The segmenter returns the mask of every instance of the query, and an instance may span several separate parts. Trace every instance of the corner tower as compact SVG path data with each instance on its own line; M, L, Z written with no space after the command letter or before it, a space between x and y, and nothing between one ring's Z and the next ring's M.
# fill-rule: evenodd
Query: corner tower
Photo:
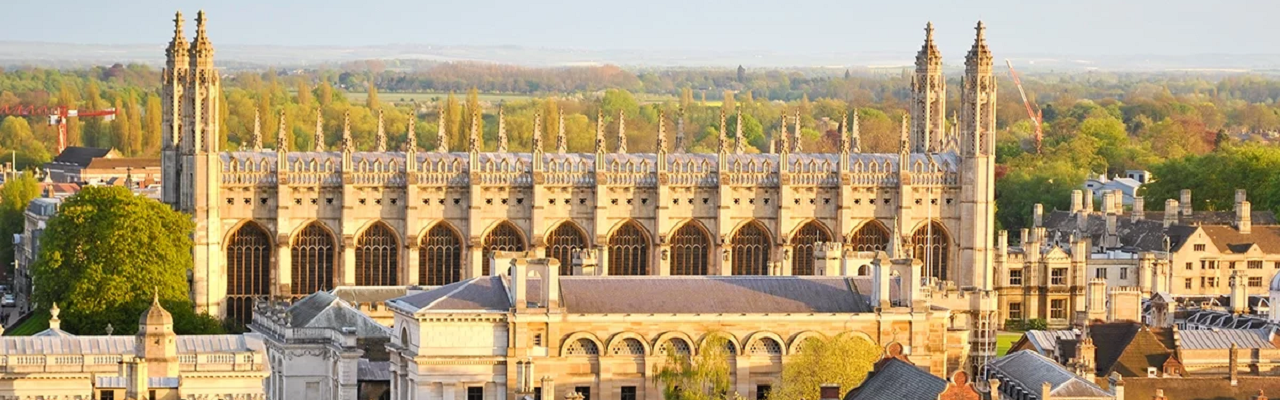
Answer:
M962 83L959 125L962 158L961 167L962 192L961 197L961 218L970 222L962 225L963 229L960 238L960 265L969 268L960 285L991 291L993 275L994 187L995 158L993 153L995 128L996 82L992 74L992 56L985 41L985 25L979 21L975 41L966 58L966 70Z
M179 183L181 175L179 154L180 136L183 131L183 105L182 101L189 69L188 45L183 34L183 15L177 11L174 21L175 27L173 37L166 50L166 65L162 73L162 148L161 152L162 172L162 201L174 208L179 208Z
M941 147L940 143L943 138L946 94L946 84L942 72L942 57L933 40L934 29L931 22L926 25L926 35L925 42L917 55L915 73L912 78L912 96L910 109L911 123L911 153L929 153L938 151Z
M191 214L197 223L194 235L194 267L192 279L192 294L197 310L220 316L220 305L224 296L210 294L225 292L225 276L221 248L222 229L218 203L220 184L220 78L214 66L214 49L206 32L207 16L202 10L196 18L197 26L195 38L189 49L188 77L183 92L183 115L180 142L181 174L179 178L179 210Z

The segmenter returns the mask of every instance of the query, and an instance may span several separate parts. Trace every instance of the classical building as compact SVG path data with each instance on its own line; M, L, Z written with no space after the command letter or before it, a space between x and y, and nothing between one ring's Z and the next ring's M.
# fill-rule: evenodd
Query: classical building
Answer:
M395 317L389 346L393 399L561 399L573 391L594 399L662 399L662 388L653 375L669 356L696 355L721 337L729 356L731 391L747 398L762 398L779 379L784 361L799 353L810 338L848 334L865 339L872 345L887 342L897 357L934 376L945 376L964 368L973 333L955 326L955 315L940 295L919 284L924 265L918 260L878 258L872 262L872 276L839 276L833 272L841 264L837 257L824 257L816 267L825 273L819 276L561 276L558 259L525 257L530 253L495 252L496 275L474 277L387 302Z
M228 399L267 400L263 384L270 373L262 340L257 334L233 335L176 335L173 330L173 317L155 301L140 319L138 333L134 336L77 336L61 331L56 304L51 307L50 329L33 336L0 336L0 400L34 399L55 400L126 399L183 400Z
M958 123L949 133L942 128L946 87L930 24L913 79L912 125L905 122L899 152L886 155L860 152L857 117L842 126L839 153L805 153L791 134L781 132L776 153L747 154L741 133L730 134L721 123L719 151L709 154L686 153L682 119L676 119L673 144L669 142L666 117L659 117L656 153L627 153L624 133L616 149L606 149L603 118L598 119L595 153L567 153L564 131L546 145L536 122L531 153L510 152L500 111L495 151L483 151L476 125L470 128L468 149L447 149L447 131L431 152L419 148L411 119L404 151L386 150L386 131L377 131L377 149L356 149L345 120L339 148L324 148L326 131L317 130L314 150L261 149L261 132L244 151L222 151L217 140L219 81L204 14L199 15L194 42L185 40L180 14L163 73L163 200L196 219L192 297L198 308L247 322L253 300L266 296L297 298L342 286L445 285L460 282L484 282L494 251L524 251L559 260L563 276L578 271L598 276L737 275L814 275L818 243L835 245L826 253L850 270L868 271L875 251L888 251L890 258L918 258L937 300L947 300L960 329L988 330L993 310L994 151L996 83L982 23L966 59ZM975 341L975 354L990 355L990 336ZM599 260L597 269L573 268L581 259ZM279 143L289 142L282 127Z

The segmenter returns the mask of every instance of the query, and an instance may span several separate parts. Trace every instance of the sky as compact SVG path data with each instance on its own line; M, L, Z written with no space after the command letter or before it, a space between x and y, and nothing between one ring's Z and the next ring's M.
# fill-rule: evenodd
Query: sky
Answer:
M190 39L196 11L202 8L209 14L209 34L215 45L352 46L401 44L468 45L597 50L765 51L789 53L898 52L918 50L926 21L933 21L937 29L936 39L945 56L962 56L972 42L976 20L985 20L992 50L1019 54L1098 55L1280 54L1280 40L1276 40L1274 16L1280 14L1280 1L1272 0L915 0L837 1L691 0L597 1L575 0L277 0L148 0L102 1L61 0L53 4L37 1L11 1L0 15L0 40L95 44L164 44L171 35L173 11L181 10L187 18Z

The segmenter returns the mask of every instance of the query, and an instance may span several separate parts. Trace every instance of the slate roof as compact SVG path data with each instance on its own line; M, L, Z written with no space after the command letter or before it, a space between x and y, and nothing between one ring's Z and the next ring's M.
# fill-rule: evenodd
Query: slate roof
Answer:
M504 283L501 277L495 276L484 276L464 280L446 285L424 292L410 295L392 300L388 303L404 306L416 312L425 311L499 311L504 312L510 309L511 303Z
M1033 351L1023 350L993 360L987 364L988 370L993 376L1001 381L1000 392L1009 393L1015 388L1020 388L1024 391L1032 394L1029 398L1039 400L1043 382L1051 384L1050 397L1088 398L1094 397L1111 399L1110 393L1093 383L1070 372L1053 360Z
M1061 340L1074 340L1078 339L1080 335L1080 331L1074 330L1033 330L1024 332L1024 337L1034 350L1042 354L1051 354L1057 351L1058 342Z
M880 369L869 374L860 387L850 391L845 395L844 400L868 400L891 399L914 400L935 400L947 387L946 381L904 361L893 359L884 361Z
M1210 236L1219 236L1224 243L1247 243L1260 242L1260 246L1280 252L1280 225L1272 211L1254 211L1251 215L1253 227L1251 235L1241 235L1231 226L1235 219L1234 212L1196 211L1189 217L1180 217L1179 222L1166 229L1163 224L1163 212L1148 212L1143 220L1133 221L1127 213L1117 218L1117 230L1121 247L1144 251L1164 251L1164 234L1170 236L1175 252L1199 228L1215 231ZM1044 215L1043 224L1051 240L1066 242L1072 233L1088 236L1095 244L1099 244L1107 226L1104 214L1093 212L1087 218L1086 229L1081 229L1075 214L1069 211L1055 210ZM1230 247L1223 245L1217 246L1226 253ZM1216 245L1219 239L1214 239Z
M622 314L629 313L693 314L742 313L858 313L871 311L866 300L855 289L851 279L840 277L759 277L737 276L659 277L575 277L561 277L562 304L570 313Z
M1124 377L1125 397L1132 399L1153 399L1157 389L1163 389L1166 398L1180 400L1252 400L1260 390L1271 396L1280 393L1280 380L1273 376L1259 377L1241 373L1235 385L1228 379L1222 376L1203 377L1191 376L1174 379L1164 378Z
M126 336L72 336L66 337L6 336L0 337L0 355L82 354L133 354L136 342L135 336ZM266 351L260 335L251 333L242 335L178 335L176 342L178 353L253 352Z
M1253 349L1275 349L1276 345L1272 341L1271 329L1215 329L1211 330L1179 330L1175 336L1179 349L1228 349L1234 344L1240 348Z
M329 292L318 292L301 299L289 306L288 310L291 326L297 328L319 328L340 330L347 327L357 328L355 334L359 337L390 337L389 332L386 327L378 323Z
M365 358L358 359L357 370L357 381L385 381L389 382L391 378L390 366L388 361L371 361Z
M137 169L140 174L145 169L157 169L161 168L161 162L159 158L108 158L98 157L91 160L85 168L89 170L100 169L117 169L124 170L130 168Z
M111 153L111 149L72 146L66 148L53 159L52 163L59 164L69 164L84 167L90 164L94 158L104 157Z
M370 303L385 302L392 299L401 297L421 291L414 287L359 286L343 286L334 289L328 292L348 303L366 304Z
M1050 240L1065 243L1069 242L1070 235L1075 234L1090 238L1094 244L1101 244L1106 227L1105 216L1099 213L1092 213L1087 218L1086 229L1081 229L1075 214L1068 211L1052 211L1043 216L1043 223ZM1117 234L1120 240L1121 247L1130 247L1142 250L1158 250L1163 251L1164 247L1163 241L1165 228L1161 219L1148 219L1133 221L1125 216L1121 216L1117 221Z

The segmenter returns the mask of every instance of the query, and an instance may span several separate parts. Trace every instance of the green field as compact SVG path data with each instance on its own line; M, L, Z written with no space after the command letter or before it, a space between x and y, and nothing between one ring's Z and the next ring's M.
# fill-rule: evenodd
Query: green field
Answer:
M1002 356L1006 354L1013 344L1015 342L1023 335L1019 332L999 332L997 335L997 356Z
M50 316L47 311L38 311L20 324L5 331L4 336L30 336L49 328L49 320Z

